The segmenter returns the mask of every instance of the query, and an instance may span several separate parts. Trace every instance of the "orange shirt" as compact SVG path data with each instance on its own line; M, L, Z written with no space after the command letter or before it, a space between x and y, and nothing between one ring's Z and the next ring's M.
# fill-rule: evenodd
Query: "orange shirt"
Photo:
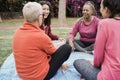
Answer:
M38 27L30 23L26 22L18 29L17 30L15 34L14 33L13 44L13 50L15 59L16 67L18 73L20 77L24 80L43 80L47 74L49 69L49 64L50 58L49 56L53 54L56 50L56 49L52 43L51 39Z

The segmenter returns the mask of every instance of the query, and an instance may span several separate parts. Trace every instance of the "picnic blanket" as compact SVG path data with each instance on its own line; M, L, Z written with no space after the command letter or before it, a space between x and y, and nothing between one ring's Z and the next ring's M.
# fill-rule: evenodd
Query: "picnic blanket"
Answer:
M73 65L74 60L79 59L93 60L93 55L84 53L82 52L72 52L68 60L62 64L67 64L68 65L68 69L66 70L59 69L56 75L51 79L49 80L83 80L81 79L80 79L80 75L75 69ZM0 80L21 80L17 73L15 66L14 57L12 52L8 57L3 64L0 69Z

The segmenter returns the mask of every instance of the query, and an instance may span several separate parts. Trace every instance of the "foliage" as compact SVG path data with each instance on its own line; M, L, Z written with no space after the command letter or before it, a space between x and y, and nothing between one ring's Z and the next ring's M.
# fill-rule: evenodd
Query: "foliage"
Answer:
M45 0L0 0L0 4L1 8L0 7L0 12L21 12L23 5L29 1L33 1L40 2L38 1L43 1ZM66 15L69 17L77 17L81 16L82 7L85 2L85 1L89 1L87 0L66 0ZM53 7L53 16L56 17L58 16L58 12L59 6L58 8L59 4L59 0L46 0L46 1L50 1ZM96 7L99 13L99 4L101 0L89 0L92 1L94 2Z
M1 6L0 11L3 12L12 12L10 11L18 12L22 9L23 5L23 3L26 1L22 0L1 0L0 2Z

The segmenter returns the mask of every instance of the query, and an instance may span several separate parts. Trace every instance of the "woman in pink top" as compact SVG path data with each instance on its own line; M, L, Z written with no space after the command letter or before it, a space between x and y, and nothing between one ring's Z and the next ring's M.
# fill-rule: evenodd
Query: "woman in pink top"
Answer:
M98 24L99 20L96 16L92 16L97 14L96 13L96 12L93 4L89 1L88 1L84 4L82 14L83 12L83 17L77 20L77 22L75 23L71 33L70 32L69 39L69 43L73 49L74 50L86 52L94 50L93 49L93 45L96 37L97 29ZM78 40L74 40L74 36L75 37L78 32L80 36L80 39Z
M83 60L76 60L74 63L74 65L78 72L82 74L85 78L87 80L120 80L120 49L120 0L102 0L101 4L101 8L100 11L103 17L108 19L104 19L100 21L98 28L97 36L96 38L94 50L95 51L94 56L94 60L93 65L88 62L89 61Z

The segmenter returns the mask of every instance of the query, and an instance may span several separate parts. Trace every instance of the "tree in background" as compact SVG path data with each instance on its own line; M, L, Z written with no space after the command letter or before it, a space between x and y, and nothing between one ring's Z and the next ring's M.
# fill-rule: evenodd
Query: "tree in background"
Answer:
M34 1L38 2L41 1L45 1L45 0L0 0L0 12L21 12L22 10L22 8L25 3L29 1ZM66 10L65 8L66 12L66 16L69 17L80 17L82 12L82 7L85 2L86 1L88 1L88 0L64 0L66 3L66 8L65 6ZM52 16L54 17L58 17L59 3L60 0L46 0L47 1L49 1L52 5L53 9ZM95 6L97 10L99 16L99 9L101 0L89 0L89 1L93 1L95 4ZM4 18L2 14L1 16L2 20Z
M0 14L0 22L2 22L2 19Z
M59 20L59 23L61 27L65 27L66 25L66 1L64 0L59 0L59 12L58 16Z

